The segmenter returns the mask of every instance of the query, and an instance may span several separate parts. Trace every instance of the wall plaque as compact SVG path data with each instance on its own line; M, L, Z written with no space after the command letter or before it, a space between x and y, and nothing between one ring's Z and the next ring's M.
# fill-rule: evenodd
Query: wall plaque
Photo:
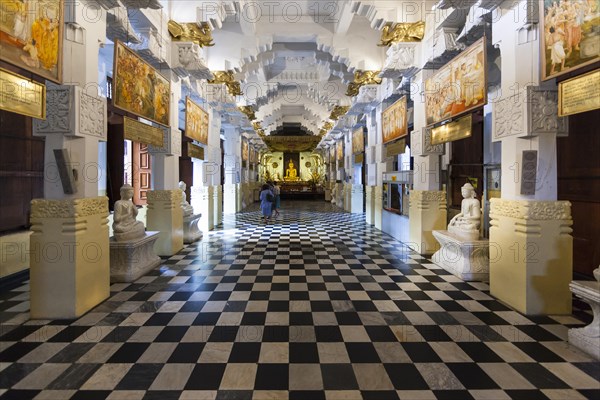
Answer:
M530 150L522 152L522 173L520 193L522 195L535 195L536 189L537 163L537 158L538 152L535 150Z
M561 117L585 112L600 108L600 68L588 73L563 81L558 84L558 115Z
M386 152L386 157L389 157L396 156L405 152L406 145L406 141L403 139L396 142L389 144L387 144L385 148Z
M159 147L163 147L163 129L151 126L135 120L128 117L124 117L124 138L135 142L153 145Z
M454 141L470 137L472 133L472 115L468 113L468 115L450 123L431 129L431 145L437 145L443 143Z
M204 148L193 144L192 143L188 143L188 157L195 158L200 160L204 160Z
M22 76L0 68L0 109L40 119L46 119L46 86L30 80Z

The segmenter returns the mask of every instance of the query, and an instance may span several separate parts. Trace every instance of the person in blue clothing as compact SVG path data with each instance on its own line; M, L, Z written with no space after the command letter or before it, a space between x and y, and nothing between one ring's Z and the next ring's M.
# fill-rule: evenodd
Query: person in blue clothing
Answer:
M272 211L272 207L274 199L274 196L268 184L264 184L261 189L260 198L261 203L260 205L262 214L264 218L265 223L268 223L271 217Z

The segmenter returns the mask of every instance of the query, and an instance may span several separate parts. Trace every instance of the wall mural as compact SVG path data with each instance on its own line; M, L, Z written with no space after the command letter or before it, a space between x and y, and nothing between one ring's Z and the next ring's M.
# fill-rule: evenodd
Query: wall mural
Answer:
M385 144L408 135L407 97L404 96L397 101L385 110L382 112L382 121L383 143Z
M116 107L157 123L167 126L169 125L170 91L170 82L134 52L118 40L115 44L115 51L113 77L113 103Z
M543 80L547 80L600 60L600 0L571 0L567 1L541 0L539 9L543 9L543 17L540 26L541 31L540 36L542 60L541 65Z
M336 145L337 147L337 160L341 162L343 162L344 154L344 144L343 139L342 139L338 141Z
M202 108L194 102L188 97L186 99L185 122L185 135L190 138L205 145L208 145L209 124L209 114Z
M353 154L357 154L364 153L364 131L362 126L358 128L352 133L352 144Z
M486 104L487 100L486 79L486 65L485 36L476 42L440 69L430 78L425 81L426 124L430 125L457 116Z
M62 64L63 8L63 0L41 0L37 1L17 0L1 0L0 5L0 59L31 72L44 78L59 83L62 79Z

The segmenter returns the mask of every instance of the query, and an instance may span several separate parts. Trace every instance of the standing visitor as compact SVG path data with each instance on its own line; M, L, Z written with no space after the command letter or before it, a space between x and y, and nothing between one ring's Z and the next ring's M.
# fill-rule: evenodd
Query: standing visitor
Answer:
M275 217L278 217L280 214L278 210L280 209L280 199L281 189L279 185L275 182L273 185L273 192L275 199L274 207Z
M264 184L261 189L260 197L261 205L260 204L262 214L266 224L269 220L271 218L273 202L275 198L268 184Z

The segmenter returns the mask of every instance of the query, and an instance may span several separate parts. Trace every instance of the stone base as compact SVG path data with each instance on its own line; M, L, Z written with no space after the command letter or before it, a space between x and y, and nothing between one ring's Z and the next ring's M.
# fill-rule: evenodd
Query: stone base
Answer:
M447 231L442 231L434 230L432 233L436 240L440 243L441 247L433 256L432 260L438 265L449 272L465 281L489 281L489 240L467 240Z
M154 251L154 245L159 237L160 232L151 232L147 231L144 238L130 241L117 242L113 236L110 240L110 279L111 283L120 282L133 282L161 264L161 258L156 255Z
M568 340L570 344L593 357L597 360L600 360L600 283L597 281L572 281L569 286L571 292L590 305L594 314L594 318L591 324L585 327L569 329L568 334Z
M189 244L196 242L202 238L202 232L199 230L198 223L202 215L202 214L189 215L191 216L184 217L183 221L184 243Z
M437 230L444 230L447 226L447 218L446 195L445 191L426 191L414 190L410 193L409 200L410 213L409 226L409 247L422 255L430 255L439 249L438 243L433 236L432 231Z

